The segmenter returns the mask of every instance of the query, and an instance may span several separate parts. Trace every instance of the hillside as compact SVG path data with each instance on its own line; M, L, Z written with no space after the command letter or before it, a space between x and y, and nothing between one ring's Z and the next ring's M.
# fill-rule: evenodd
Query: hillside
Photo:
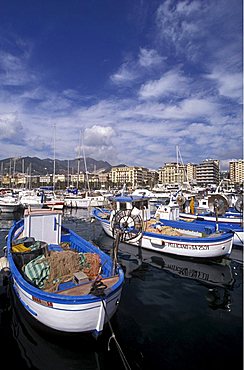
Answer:
M53 173L54 167L54 163L53 159L48 158L42 159L36 157L32 157L26 156L28 157L17 158L19 159L8 158L0 160L1 172L3 171L4 174L8 173L19 172L25 172L30 171L31 167L31 173L37 175L44 175ZM56 159L55 164L55 174L67 174L69 166L69 173L77 173L78 165L78 159L69 160L60 160ZM94 159L88 157L86 160L87 168L88 172L92 172L103 169L109 171L112 167L108 162L104 161L98 161ZM80 157L80 166L79 164L80 171L85 171L84 159Z

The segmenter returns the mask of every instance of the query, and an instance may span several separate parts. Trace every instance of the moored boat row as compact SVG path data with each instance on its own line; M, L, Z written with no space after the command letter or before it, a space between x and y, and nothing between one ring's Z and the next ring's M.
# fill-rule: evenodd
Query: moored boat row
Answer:
M135 245L139 245L144 248L164 253L177 255L186 257L207 258L217 258L231 253L233 241L233 232L227 231L216 232L214 227L197 224L187 223L170 220L161 219L159 214L154 217L151 216L148 199L142 196L123 196L111 198L111 210L101 209L93 209L93 216L100 222L105 233L111 237L115 238L117 233L122 233L122 241Z

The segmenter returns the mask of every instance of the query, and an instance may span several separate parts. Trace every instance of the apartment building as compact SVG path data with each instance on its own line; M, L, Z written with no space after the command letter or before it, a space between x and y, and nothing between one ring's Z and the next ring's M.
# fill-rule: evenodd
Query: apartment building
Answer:
M159 183L162 184L169 184L182 183L186 181L186 170L185 165L174 163L165 163L164 167L160 168L158 172L159 174Z
M230 182L233 184L243 184L244 180L244 160L240 159L238 160L234 160L229 162L229 166Z
M150 180L150 174L148 169L143 167L138 167L134 166L130 167L125 166L123 167L113 167L111 171L110 176L111 183L115 186L122 186L125 184L129 185L133 188L135 188L139 186L144 186L148 184Z
M206 159L200 164L196 166L196 180L199 185L207 186L208 185L218 185L220 180L220 164L219 160L211 159Z
M197 165L196 164L188 163L187 162L186 169L186 173L187 181L190 183L194 183L196 180L196 169Z

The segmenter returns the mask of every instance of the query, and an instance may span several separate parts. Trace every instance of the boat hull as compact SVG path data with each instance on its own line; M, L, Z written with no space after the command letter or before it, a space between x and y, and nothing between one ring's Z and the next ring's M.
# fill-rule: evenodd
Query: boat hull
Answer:
M0 211L4 213L11 213L18 212L22 207L21 205L11 204L8 205L0 204Z
M106 205L106 201L104 197L91 197L81 198L75 197L77 198L72 198L66 197L64 203L65 207L69 208L86 209L90 208L91 207L102 207Z
M20 286L17 279L13 276L13 285L14 291L20 302L30 315L47 327L64 332L95 332L99 334L103 329L105 323L113 316L117 309L121 294L121 287L113 294L103 300L99 299L91 298L78 303L74 302L70 303L66 296L63 300L63 302L56 302L56 300L46 296L41 298L34 293L32 294L28 292Z

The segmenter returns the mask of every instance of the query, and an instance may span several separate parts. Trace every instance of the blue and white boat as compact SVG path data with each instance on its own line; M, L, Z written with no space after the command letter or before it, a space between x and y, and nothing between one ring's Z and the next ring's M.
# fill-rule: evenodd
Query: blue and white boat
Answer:
M24 214L24 218L13 225L8 234L6 255L9 265L12 287L17 297L27 311L38 321L48 327L63 332L91 332L95 334L101 333L105 324L116 312L120 299L124 278L124 274L120 266L101 250L82 238L74 232L62 226L62 211L45 209L35 210L27 209ZM82 262L74 272L71 267L73 258ZM57 261L56 274L51 261ZM36 244L39 248L31 248ZM66 276L62 276L65 272L66 265ZM70 259L66 259L69 253ZM43 263L45 268L42 270Z
M244 232L243 209L243 200L240 196L236 203L236 208L230 207L229 208L228 203L225 197L218 194L211 196L210 208L208 212L200 213L202 214L191 213L179 212L178 219L185 221L208 226L213 226L221 231L232 231L234 234L233 244L239 246L243 246L244 242ZM217 219L214 209L214 202L219 207L218 211Z
M94 208L93 213L94 218L100 222L105 233L109 236L115 238L120 234L121 241L137 246L151 250L185 257L206 258L216 258L231 254L233 239L233 233L225 231L216 231L214 227L171 220L161 219L158 217L152 217L148 198L141 196L118 196L110 198L111 206L111 210Z

